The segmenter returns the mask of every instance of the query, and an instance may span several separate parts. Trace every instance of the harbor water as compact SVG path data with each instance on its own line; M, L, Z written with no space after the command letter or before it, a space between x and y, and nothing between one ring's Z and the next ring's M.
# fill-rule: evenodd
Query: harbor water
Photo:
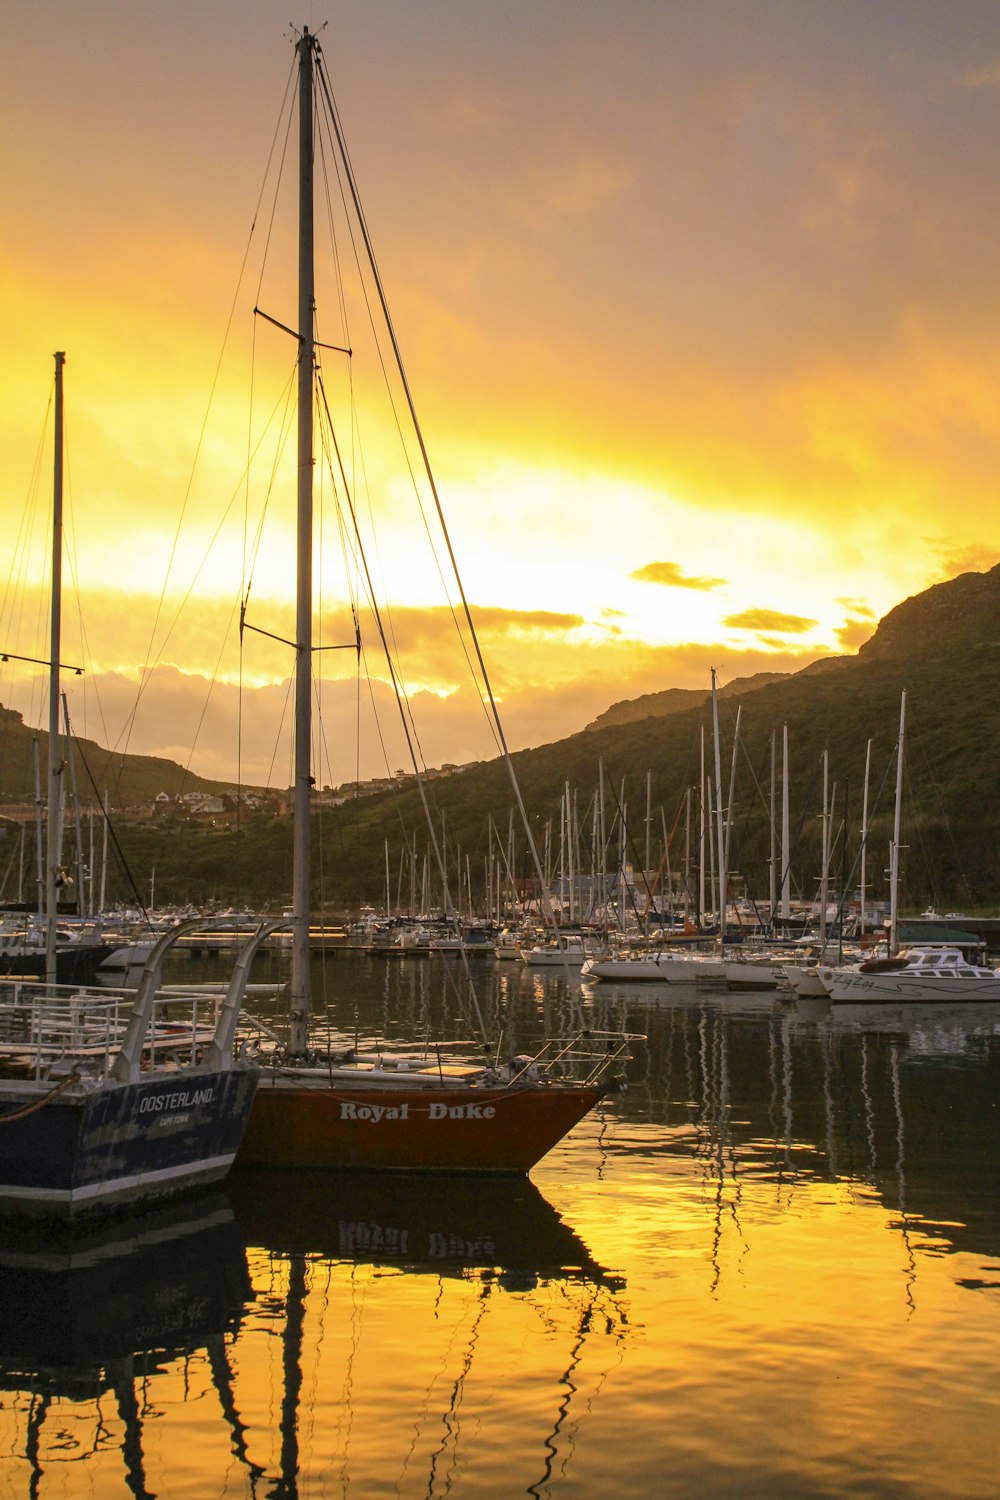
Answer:
M487 1022L510 1052L573 1026L581 1010L594 1027L638 1031L627 1080L523 1181L400 1179L238 1170L214 1196L65 1241L0 1241L0 1497L99 1497L562 1496L585 1500L621 1493L679 1497L995 1497L1000 1471L996 1378L1000 1352L1000 1006L839 1008L768 994L647 985L582 987L574 973L478 959L475 982ZM354 957L315 961L332 1036L395 1041L464 1033L457 961ZM281 975L272 957L259 976Z

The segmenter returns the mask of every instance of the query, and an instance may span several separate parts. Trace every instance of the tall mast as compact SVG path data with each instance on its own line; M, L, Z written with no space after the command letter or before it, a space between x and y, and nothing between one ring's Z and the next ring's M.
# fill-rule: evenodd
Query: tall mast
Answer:
M786 722L783 727L781 852L780 913L783 922L788 923L791 916L790 867L790 824L789 801L789 751L788 726Z
M770 783L769 816L769 928L771 936L775 933L777 921L777 876L776 853L776 732L772 727L770 743Z
M316 41L305 27L296 47L299 61L299 122L298 429L296 630L294 771L295 777L294 818L292 949L290 1001L290 1049L294 1056L307 1052L310 1003L309 942L311 838L311 713L312 609L314 285L313 230L313 70Z
M55 353L55 388L54 409L55 425L52 548L49 692L46 894L46 983L56 983L56 946L58 831L60 761L59 756L59 663L61 640L61 596L63 493L63 370L66 353Z
M711 668L712 701L717 812L718 857L719 862L718 881L718 920L720 944L724 942L726 929L726 912L727 898L725 834L721 784L721 760L717 692L717 669Z
M890 853L890 916L889 955L895 954L898 942L898 909L899 891L901 812L903 781L906 693L904 688L901 696L899 734L897 752L897 771L893 837Z
M698 803L699 821L699 876L698 921L699 927L704 920L706 908L706 870L707 866L706 849L706 782L705 759L705 739L704 724L700 730L700 774Z
M821 844L821 869L819 899L819 926L821 953L825 947L827 932L828 872L831 815L828 800L829 751L825 747L822 760L823 770L822 837Z
M867 742L862 819L860 870L860 898L859 935L863 938L866 921L866 871L867 851L869 784L872 741L870 737Z

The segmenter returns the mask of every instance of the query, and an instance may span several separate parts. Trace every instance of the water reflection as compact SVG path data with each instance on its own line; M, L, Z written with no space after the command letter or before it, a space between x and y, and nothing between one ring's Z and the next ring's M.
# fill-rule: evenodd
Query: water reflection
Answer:
M603 1268L540 1192L528 1181L441 1180L388 1176L267 1172L263 1169L236 1173L228 1185L259 1289L258 1310L281 1335L279 1486L269 1494L294 1495L300 1465L346 1468L350 1451L363 1446L365 1467L379 1462L355 1428L367 1407L381 1402L396 1431L404 1421L412 1431L406 1452L395 1460L414 1493L433 1495L450 1484L481 1453L482 1415L468 1425L464 1416L473 1379L503 1382L506 1360L497 1360L514 1320L509 1297L543 1327L545 1340L561 1350L556 1368L543 1381L532 1360L527 1373L538 1384L533 1422L548 1409L537 1443L536 1473L526 1493L544 1493L556 1461L567 1462L580 1369L592 1345L601 1345L605 1367L617 1360L630 1331L622 1279ZM331 1433L316 1421L319 1370L340 1384L341 1399ZM399 1348L402 1365L386 1378L386 1341ZM326 1325L322 1356L308 1335L317 1324ZM388 1334L383 1321L390 1311L396 1326ZM371 1345L365 1345L365 1328L375 1322Z
M144 1427L151 1414L150 1391L165 1370L199 1357L206 1367L235 1453L245 1451L244 1436L235 1410L228 1344L237 1332L251 1291L243 1241L227 1199L216 1196L157 1215L91 1232L6 1229L0 1241L0 1382L19 1437L16 1446L28 1470L28 1493L38 1494L44 1473L119 1454L127 1488L136 1496L150 1495L145 1476Z
M401 1174L367 1174L275 1171L263 1168L242 1168L231 1175L226 1189L248 1244L279 1254L295 1253L464 1278L472 1273L511 1289L526 1290L552 1277L618 1289L620 1282L597 1264L577 1236L529 1179L428 1178Z
M568 976L484 965L480 999L512 1049L573 1021L582 998L596 1027L646 1032L633 1054L628 1093L612 1096L540 1166L537 1184L240 1172L221 1198L82 1241L25 1243L0 1235L0 1496L230 1496L508 1494L596 1498L620 1492L727 1500L734 1494L979 1497L995 1494L993 1376L1000 1353L1000 1201L995 1133L1000 1077L1000 1007L959 1012L886 1007L840 1015L822 1002L791 1003L779 996L603 986L587 998ZM336 962L341 985L328 994L331 1027L402 1040L461 1024L453 981L431 963Z
M612 986L593 999L596 1020L646 1030L645 1055L635 1058L628 1092L613 1104L623 1126L608 1142L611 1151L692 1155L716 1201L716 1239L725 1216L738 1228L742 1180L772 1181L776 1202L786 1202L797 1184L826 1181L874 1189L887 1207L904 1242L918 1229L922 1245L938 1253L959 1250L995 1258L1000 1250L1000 1168L996 1148L996 1110L1000 1087L1000 1008L994 1005L833 1007L825 1001L791 1001L778 994L739 998L693 990L674 995L671 986L641 997ZM663 1126L658 1134L637 1134L626 1127L639 1119Z
M27 1471L26 1491L35 1496L58 1470L70 1493L198 1494L197 1474L228 1472L225 1492L295 1497L307 1475L377 1473L386 1462L409 1493L435 1494L480 1453L483 1417L466 1422L466 1407L515 1369L535 1387L530 1493L545 1492L554 1463L569 1461L577 1391L605 1375L630 1335L624 1281L597 1263L582 1241L532 1183L359 1177L245 1170L232 1177L224 1197L53 1244L46 1235L5 1235L0 1248L0 1374L4 1395L4 1448ZM532 1323L540 1335L538 1353L522 1347ZM147 1451L155 1451L159 1472L151 1474ZM589 1359L599 1371L580 1376Z

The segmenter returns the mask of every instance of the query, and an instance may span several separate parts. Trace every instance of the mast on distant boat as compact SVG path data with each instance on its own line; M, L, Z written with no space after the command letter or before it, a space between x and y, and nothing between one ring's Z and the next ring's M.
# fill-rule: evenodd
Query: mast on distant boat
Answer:
M898 917L900 862L901 806L902 804L906 698L905 688L901 695L899 730L897 750L897 771L893 837L890 853L890 911L889 954L895 955L898 944Z

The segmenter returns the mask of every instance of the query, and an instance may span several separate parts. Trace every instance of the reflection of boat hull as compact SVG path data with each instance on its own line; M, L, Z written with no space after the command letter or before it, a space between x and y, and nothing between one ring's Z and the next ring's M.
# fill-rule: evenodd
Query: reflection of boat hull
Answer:
M77 1231L62 1241L51 1233L12 1237L8 1231L0 1243L0 1381L8 1370L57 1368L65 1378L75 1378L137 1352L194 1349L208 1337L236 1327L251 1293L243 1241L228 1200L219 1195L117 1224L82 1238Z
M773 990L785 982L784 966L780 962L767 960L735 960L725 962L724 968L727 990L735 991Z
M356 1088L306 1084L278 1077L260 1087L238 1157L239 1164L357 1170L420 1172L471 1172L525 1174L593 1107L606 1091L599 1086L566 1084L403 1091L389 1087Z
M240 1065L220 1071L204 1067L119 1085L109 1079L91 1090L79 1084L55 1097L53 1084L27 1093L19 1080L0 1084L0 1211L68 1217L83 1211L140 1197L144 1200L223 1179L233 1161L253 1099L257 1078L256 1070Z
M605 1280L608 1274L594 1262L585 1245L529 1180L485 1182L469 1176L458 1181L403 1174L391 1175L319 1172L293 1175L266 1168L236 1168L225 1188L247 1243L282 1253L301 1253L374 1264L396 1264L410 1269L488 1267L533 1277L549 1275L565 1281L575 1272L590 1281Z

